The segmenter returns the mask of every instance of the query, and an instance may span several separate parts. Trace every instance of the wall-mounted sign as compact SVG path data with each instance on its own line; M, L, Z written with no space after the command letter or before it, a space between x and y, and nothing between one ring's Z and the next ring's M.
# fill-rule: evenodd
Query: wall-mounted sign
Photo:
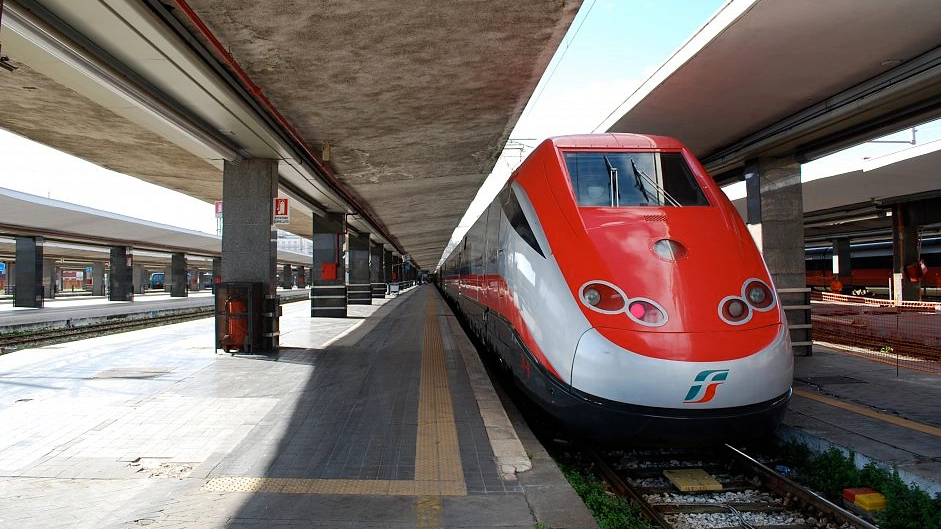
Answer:
M288 198L274 198L273 205L273 224L289 224L290 222L289 207Z

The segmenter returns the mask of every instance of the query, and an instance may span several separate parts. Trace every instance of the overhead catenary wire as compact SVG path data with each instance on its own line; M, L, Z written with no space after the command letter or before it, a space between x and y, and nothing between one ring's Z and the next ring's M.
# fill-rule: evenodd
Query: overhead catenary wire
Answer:
M538 92L527 105L519 119L521 121L537 106L538 102L546 88L549 84L559 66L563 61L565 56L574 40L578 35L582 26L589 16L597 0L592 0L584 16L581 20L563 49L548 75L543 77L540 83Z

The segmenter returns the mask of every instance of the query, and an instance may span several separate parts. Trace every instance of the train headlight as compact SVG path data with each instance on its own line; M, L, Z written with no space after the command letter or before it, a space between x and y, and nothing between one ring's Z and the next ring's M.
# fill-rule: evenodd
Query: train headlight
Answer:
M745 323L750 320L752 315L750 306L742 298L735 296L728 296L721 301L719 305L719 315L722 320L732 325L740 325Z
M769 286L762 281L757 279L752 279L745 282L743 289L743 296L754 309L760 311L765 311L769 310L774 306L775 302L774 296Z
M652 249L655 254L662 259L669 261L675 261L684 258L687 254L687 250L684 245L674 240L668 239L660 239L654 243Z
M613 314L623 311L626 303L626 297L620 289L609 283L600 281L593 281L583 285L580 290L579 295L583 303L593 310L604 313Z
M633 322L650 327L658 327L666 324L668 320L667 312L658 304L654 301L646 298L630 298L619 288L615 285L606 281L594 280L583 284L579 290L579 297L583 304L593 311L611 315L625 313Z
M584 300L591 306L597 306L601 299L601 295L596 288L588 288L584 290L583 295Z
M748 296L749 302L753 305L761 305L765 303L767 297L763 289L755 287L748 288Z

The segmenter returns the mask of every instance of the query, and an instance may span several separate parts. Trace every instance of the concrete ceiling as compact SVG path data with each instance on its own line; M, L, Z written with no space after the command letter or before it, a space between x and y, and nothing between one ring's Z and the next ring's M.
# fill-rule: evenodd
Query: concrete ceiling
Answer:
M616 132L642 132L675 136L688 145L720 183L740 179L743 160L763 156L793 156L805 161L873 137L941 116L941 11L936 0L734 0L728 3L605 121L598 129Z
M581 0L438 2L422 0L348 0L259 2L252 0L5 0L0 45L15 72L0 71L0 127L111 169L211 202L221 199L223 158L260 157L280 159L281 194L294 198L288 231L310 237L313 217L326 211L351 213L350 225L425 266L435 265L462 215L495 163L507 138L581 4Z

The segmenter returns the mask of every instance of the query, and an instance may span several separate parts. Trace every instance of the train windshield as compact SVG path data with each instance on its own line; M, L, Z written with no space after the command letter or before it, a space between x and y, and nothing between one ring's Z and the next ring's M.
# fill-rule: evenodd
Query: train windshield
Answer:
M590 207L686 206L709 206L708 202L681 153L629 152L564 152L564 157L578 205Z

